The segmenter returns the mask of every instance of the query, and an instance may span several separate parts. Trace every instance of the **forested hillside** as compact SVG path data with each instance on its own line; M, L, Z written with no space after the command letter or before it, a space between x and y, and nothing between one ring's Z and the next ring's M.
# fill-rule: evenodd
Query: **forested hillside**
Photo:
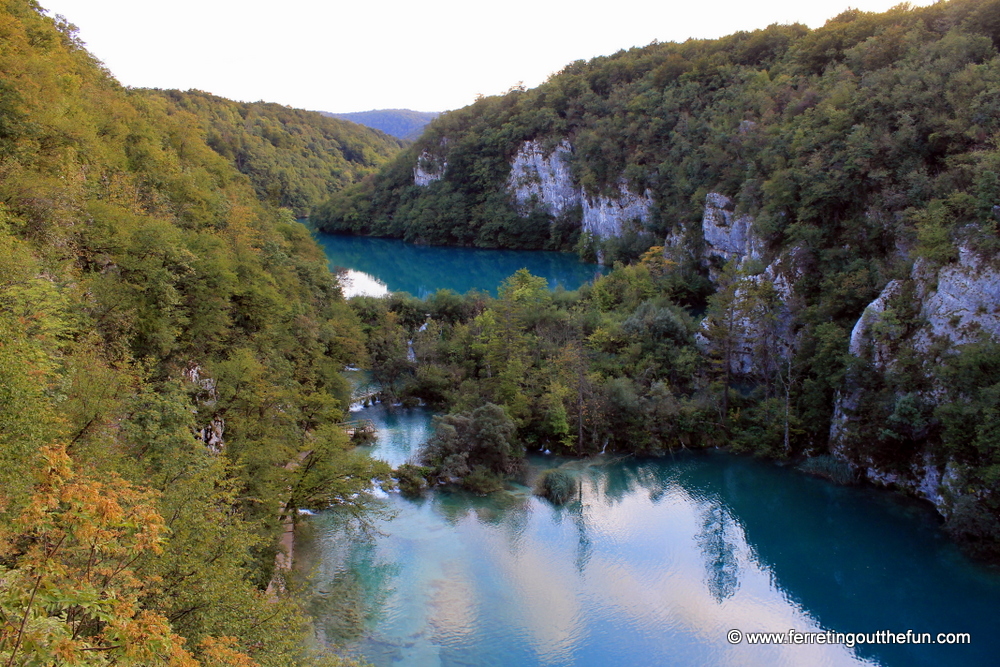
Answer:
M185 96L125 90L81 47L71 25L47 18L33 0L4 0L0 5L0 464L0 660L6 665L325 665L308 652L310 625L292 593L268 592L282 519L300 508L363 502L356 493L387 472L378 464L353 456L340 422L349 391L339 372L345 364L363 361L359 325L308 232L287 212L257 198L252 182L206 143L203 119L182 108ZM346 183L387 152L393 142L357 140L358 166L343 165ZM247 118L267 128L270 116L215 100L213 109L248 110Z
M608 262L631 262L577 295L543 297L527 276L496 304L388 305L398 318L385 322L377 309L359 312L379 333L373 360L401 389L469 415L483 403L503 404L522 442L572 451L663 451L674 447L722 444L781 458L808 458L810 469L843 479L862 478L895 486L934 501L953 533L988 552L1000 541L1000 446L995 425L1000 377L997 234L1000 200L1000 1L955 0L920 8L898 7L881 15L849 10L815 30L788 24L713 40L658 44L571 64L535 90L513 90L443 115L377 176L341 192L313 218L327 230L398 237L424 243L533 248L573 248ZM387 361L385 340L406 314L441 310L438 338L413 367ZM430 455L431 474L441 474L441 461Z
M914 213L960 192L979 198L974 172L983 171L998 123L996 42L1000 40L1000 8L979 0L960 0L917 9L899 8L881 15L850 10L813 32L801 25L780 25L716 40L652 45L569 65L537 89L512 91L445 114L430 124L424 136L378 175L374 183L340 195L316 221L327 229L484 246L512 246L525 217L505 188L513 159L525 141L538 140L550 151L563 140L570 140L573 152L566 157L574 182L590 196L615 195L622 182L634 193L650 192L654 205L647 229L659 238L700 218L706 193L716 191L736 199L739 211L754 214L760 234L773 248L801 238L821 247L872 235L890 241L893 218L912 220ZM414 167L440 177L424 186L414 184ZM530 240L537 248L552 244L543 232Z
M418 138L426 125L440 114L439 112L422 112L405 109L383 109L360 112L340 113L320 112L324 115L349 121L379 130L397 138L412 141Z
M166 101L169 114L181 111L195 115L201 125L204 139L212 149L232 162L240 172L248 176L259 198L275 206L292 209L296 217L304 217L344 186L357 182L397 153L403 144L382 132L333 118L321 113L290 108L279 104L262 102L248 103L235 102L203 92L149 89L137 92Z

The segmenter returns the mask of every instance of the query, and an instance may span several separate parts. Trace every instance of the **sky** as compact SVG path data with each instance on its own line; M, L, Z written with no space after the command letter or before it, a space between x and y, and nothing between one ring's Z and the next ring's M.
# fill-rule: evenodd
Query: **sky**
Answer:
M602 0L508 0L490 3L473 0L267 0L38 0L51 14L61 14L79 28L79 36L122 84L133 87L199 89L239 101L267 101L310 110L346 112L388 108L441 111L470 105L478 95L500 94L516 85L536 86L569 63L651 43L720 37L737 31L762 28L773 23L802 23L816 28L849 7L881 12L896 4L898 0ZM914 5L930 4L930 0L915 0Z

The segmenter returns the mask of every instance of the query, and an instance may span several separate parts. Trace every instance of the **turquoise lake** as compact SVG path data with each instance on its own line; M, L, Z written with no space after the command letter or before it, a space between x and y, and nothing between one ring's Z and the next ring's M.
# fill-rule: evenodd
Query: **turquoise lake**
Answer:
M941 531L932 508L881 490L843 487L766 462L711 450L652 460L602 459L582 461L537 457L530 460L534 471L561 464L579 479L578 499L558 508L532 494L526 485L486 497L437 490L412 501L392 492L381 501L396 517L378 520L371 534L344 533L343 518L330 511L312 517L298 548L302 567L313 572L321 634L329 641L348 639L347 649L379 666L568 665L996 665L1000 641L995 630L1000 599L1000 574L968 561ZM973 643L961 646L768 646L728 643L728 631L767 632L969 632ZM431 414L420 408L390 410L378 404L353 414L376 422L380 435L370 454L398 466L429 435ZM324 596L356 600L364 611L351 633L323 618Z
M422 667L571 665L594 666L792 666L805 665L966 666L999 664L1000 571L970 562L940 529L940 519L930 506L880 489L839 486L772 463L710 450L654 459L600 457L586 461L533 456L525 480L489 497L436 489L415 500L378 491L376 501L383 511L362 531L351 518L331 509L304 520L296 540L296 562L310 589L319 640L377 665ZM423 295L445 286L458 291L490 285L446 282L486 272L444 263L430 273L415 269L411 284L392 282L396 273L407 276L410 249L396 240L327 238L330 244L351 247L371 265L331 255L331 264L376 271L392 289ZM753 645L726 640L730 630L748 632L970 633L971 645ZM369 453L395 466L408 460L430 435L432 414L421 408L394 408L378 404L354 410L352 417L374 421L379 437ZM560 465L577 479L577 498L559 508L532 494L531 485L540 470ZM497 281L519 268L517 261L496 269ZM359 395L366 392L364 373L353 374ZM417 248L422 251L487 252L465 249ZM523 263L536 275L558 276Z
M349 269L348 281L355 281L358 292L376 295L381 293L405 291L419 298L426 298L439 289L450 289L461 294L473 289L488 291L494 295L500 282L522 268L526 268L534 275L547 278L552 289L561 284L567 290L576 289L602 270L598 265L581 263L576 255L568 253L503 250L417 245L393 239L314 233L315 238L324 250L334 270ZM353 296L352 286L345 286L345 296Z

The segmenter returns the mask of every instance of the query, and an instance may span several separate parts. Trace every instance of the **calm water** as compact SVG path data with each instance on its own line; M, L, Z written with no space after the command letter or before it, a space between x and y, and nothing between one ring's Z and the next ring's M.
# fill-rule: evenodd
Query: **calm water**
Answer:
M503 250L414 245L401 240L316 233L314 238L323 247L333 269L351 269L347 279L354 284L345 286L345 295L351 296L357 293L380 295L390 291L405 291L419 298L426 298L439 289L450 289L462 294L472 289L488 291L495 295L499 283L521 268L527 268L533 275L547 277L552 288L560 285L569 290L577 289L583 283L592 279L601 268L596 265L581 263L575 255L567 253Z
M303 564L315 566L316 611L321 632L328 639L349 638L348 647L377 665L695 665L998 665L997 611L1000 607L1000 576L968 562L943 536L930 509L881 491L839 487L765 462L708 451L659 460L559 461L549 457L533 460L534 469L562 465L579 479L578 499L560 508L531 495L526 487L484 498L438 491L413 501L391 493L383 501L397 516L376 521L377 532L344 534L342 517L331 511L314 517L299 544ZM972 646L730 646L725 637L731 628L746 631L970 632ZM381 431L372 455L399 464L427 437L431 415L419 408L392 412L377 405L354 415L375 420Z

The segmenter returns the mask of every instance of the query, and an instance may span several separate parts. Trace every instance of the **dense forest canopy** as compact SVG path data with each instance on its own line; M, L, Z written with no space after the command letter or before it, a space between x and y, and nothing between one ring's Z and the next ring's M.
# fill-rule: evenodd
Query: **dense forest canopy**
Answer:
M128 90L119 85L80 44L70 23L48 18L33 0L4 0L0 6L0 490L0 661L7 665L268 665L325 664L309 651L310 625L295 595L264 592L269 581L283 585L272 568L283 519L301 507L360 506L366 496L356 493L388 473L380 464L353 455L341 422L350 392L340 373L344 364L364 361L359 325L309 233L276 198L256 196L253 182L207 143L204 118L184 108L185 99L221 113L246 109L251 128L234 134L253 153L252 128L274 129L273 139L297 136L294 111L276 113L203 96ZM336 135L323 135L358 153L352 164L339 154L346 183L385 155L396 143L376 133ZM310 165L302 167L302 183L318 183L332 173ZM329 118L317 127L342 127Z
M650 191L655 205L648 231L659 237L699 220L706 192L718 191L736 199L739 210L755 215L758 233L774 248L800 241L819 248L874 243L882 256L922 210L944 205L949 223L976 220L983 203L997 127L997 5L979 0L958 0L920 8L898 7L880 15L850 9L815 31L800 25L776 25L719 39L657 44L571 64L537 88L483 98L468 107L444 114L429 125L423 136L370 181L344 191L314 217L318 225L329 230L392 236L443 244L550 247L569 239L525 224L504 188L512 159L524 141L537 139L550 148L568 137L573 146L570 165L574 181L590 195L613 194L622 178L634 192ZM420 157L447 166L441 179L425 187L414 185L412 172Z
M378 131L316 112L294 109L273 103L244 103L232 101L199 91L145 90L139 92L166 100L169 114L179 110L194 114L200 123L205 140L212 149L232 162L240 172L247 175L260 199L275 206L292 209L296 217L307 217L312 210L342 188L373 172L402 148L402 143Z

